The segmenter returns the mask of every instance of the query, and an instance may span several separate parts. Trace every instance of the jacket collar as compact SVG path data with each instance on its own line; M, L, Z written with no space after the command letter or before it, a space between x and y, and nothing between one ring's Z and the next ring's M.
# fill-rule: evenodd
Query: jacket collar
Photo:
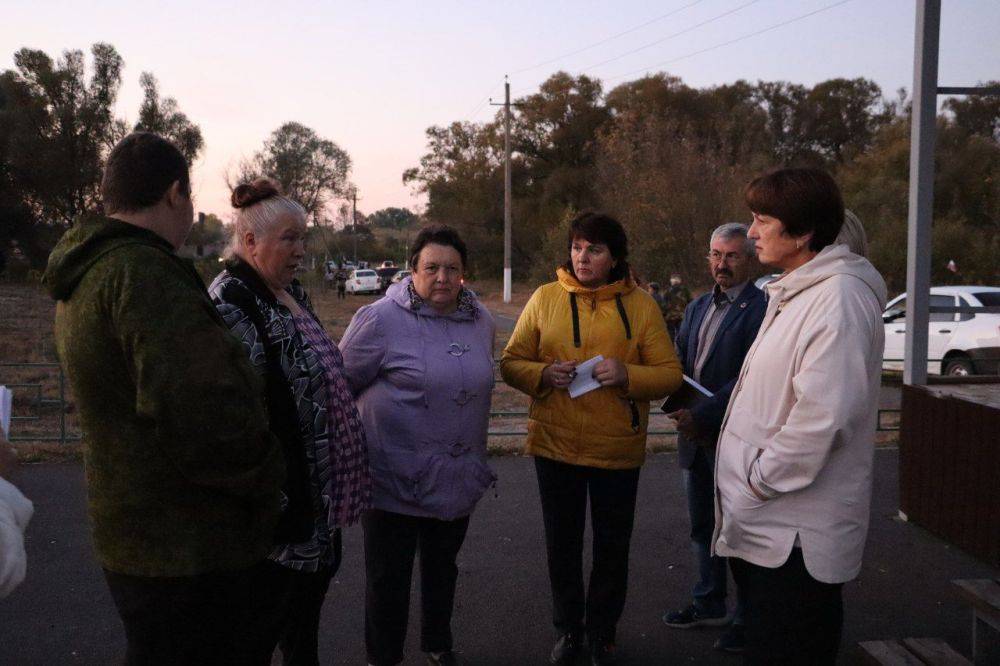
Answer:
M885 304L887 292L884 281L879 273L868 260L852 253L846 245L832 244L822 249L813 259L796 269L783 275L766 286L769 299L780 304L788 301L813 286L835 275L850 275L859 279L867 285L876 296L881 304Z
M234 257L225 261L225 268L230 274L245 283L250 290L259 298L263 300L273 307L279 304L278 300L274 293L267 285L254 268L240 257ZM292 283L286 290L300 303L304 303L305 293L298 279L293 279Z
M706 366L715 352L723 334L746 310L750 302L756 297L763 298L763 292L754 285L749 279L746 284L732 300L716 332L705 360ZM711 292L701 308L700 307L692 323L691 331L694 337L694 345L689 345L688 360L689 365L692 369L698 353L698 335L705 317L712 302Z
M560 284L567 292L574 293L601 301L606 300L614 300L617 295L624 296L632 292L637 287L630 277L607 284L595 289L584 287L566 268L560 267L557 270L557 277Z

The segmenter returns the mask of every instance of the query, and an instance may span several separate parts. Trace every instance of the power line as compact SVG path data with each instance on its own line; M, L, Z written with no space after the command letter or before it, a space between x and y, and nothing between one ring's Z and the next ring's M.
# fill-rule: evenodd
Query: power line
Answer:
M578 74L581 74L655 46L674 38L691 32L742 10L752 5L757 4L761 0L750 0L750 1L705 20L687 28L608 59L577 71ZM514 94L520 94L532 89L531 87L517 90Z
M486 96L479 102L467 113L465 117L471 120L489 103L492 95L495 92L505 84L502 82L490 89Z
M851 2L853 0L840 0L840 1L796 17L715 45L691 52L681 56L620 75L616 77L601 79L606 82L614 81L647 72L651 69L658 68L698 55L718 49L777 29Z
M689 33L697 29L733 14L745 8L760 2L760 0L750 0L750 1L690 27L626 52L590 66L580 71L589 71L647 49L679 36Z
M545 66L557 61L585 52L648 26L679 13L684 10L704 2L704 0L695 0L672 11L604 39L581 48L555 57L545 61L511 72L515 75Z

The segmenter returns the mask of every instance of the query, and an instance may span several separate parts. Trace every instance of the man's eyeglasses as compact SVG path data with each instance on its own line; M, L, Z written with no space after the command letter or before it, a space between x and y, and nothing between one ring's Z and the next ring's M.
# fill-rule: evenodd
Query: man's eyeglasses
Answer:
M745 258L744 253L734 252L729 252L724 254L713 250L706 256L712 263L719 263L724 260L728 263L737 263Z

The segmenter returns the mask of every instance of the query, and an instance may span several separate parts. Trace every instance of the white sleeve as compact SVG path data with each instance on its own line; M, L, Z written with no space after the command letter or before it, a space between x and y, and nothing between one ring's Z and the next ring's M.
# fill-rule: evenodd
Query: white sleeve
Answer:
M7 596L24 580L26 569L26 558L23 535L25 529L33 513L33 505L15 486L0 477L0 599Z

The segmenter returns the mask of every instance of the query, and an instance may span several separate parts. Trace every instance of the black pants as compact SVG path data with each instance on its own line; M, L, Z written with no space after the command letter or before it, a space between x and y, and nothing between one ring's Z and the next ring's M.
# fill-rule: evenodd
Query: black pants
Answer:
M296 571L275 563L270 563L266 575L259 585L272 588L268 596L279 599L280 606L276 611L276 632L270 632L272 653L275 640L280 649L284 666L318 666L318 628L323 604L332 578L339 568L342 550L341 530L336 530L333 535L333 564L314 572Z
M553 623L560 633L575 632L585 629L591 640L614 641L616 628L624 607L627 590L629 552L640 469L612 470L566 464L535 456L535 462L545 527L548 565L553 602ZM593 541L593 564L586 594L584 589L582 557L588 495L590 500Z
M249 665L270 664L280 603L270 586L260 584L267 576L268 562L262 562L252 568L236 572L214 573L188 577L156 578L126 575L104 570L114 602L125 627L127 647L124 663L128 665L161 665L216 664Z
M728 559L743 598L747 645L743 663L748 666L766 665L781 666L819 666L835 664L840 641L843 620L842 585L822 583L811 577L806 569L800 548L794 548L786 563L775 569L761 567L736 558Z
M412 571L415 553L420 552L421 628L421 649L426 652L441 652L453 649L451 622L457 577L456 558L467 533L469 517L448 521L416 517L372 509L363 515L366 576L365 614L365 637L368 662L376 666L390 666L401 662L407 629Z

